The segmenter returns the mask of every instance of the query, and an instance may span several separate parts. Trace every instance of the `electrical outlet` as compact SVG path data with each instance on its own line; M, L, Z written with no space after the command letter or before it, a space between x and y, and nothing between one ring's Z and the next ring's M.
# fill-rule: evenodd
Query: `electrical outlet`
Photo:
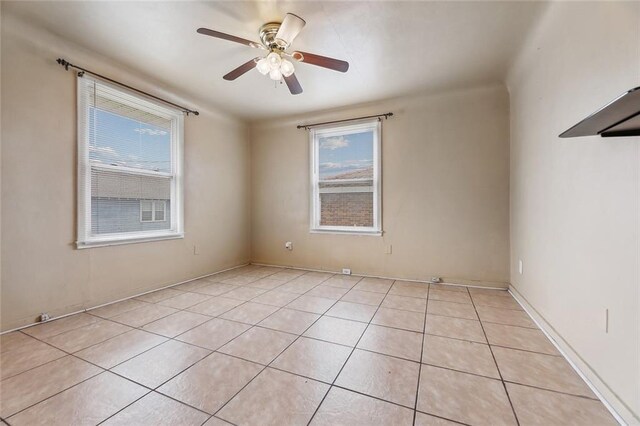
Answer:
M349 275L351 275L351 269L345 268L342 269L342 274Z
M392 254L392 245L386 245L385 248L385 252L383 253L388 254Z
M199 255L200 253L199 247L198 245L194 245L193 248L193 254L195 255Z
M294 250L293 249L292 242L289 241L285 243L285 248L290 251Z
M518 270L520 275L524 274L523 273L523 261L520 259L518 262Z

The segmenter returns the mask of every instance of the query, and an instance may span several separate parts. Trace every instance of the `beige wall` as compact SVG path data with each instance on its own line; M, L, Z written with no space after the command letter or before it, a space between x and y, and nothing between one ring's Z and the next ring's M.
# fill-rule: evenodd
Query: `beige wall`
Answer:
M639 207L640 137L605 139L598 137L559 139L557 135L625 91L640 85L640 2L602 2L584 3L559 2L552 4L512 69L508 82L511 98L511 283L566 342L595 384L601 381L600 389L630 423L640 423L640 342ZM609 309L609 332L605 332L605 309ZM519 275L517 261L523 259L523 274Z
M2 213L2 331L33 322L40 312L47 311L53 315L63 314L244 263L249 260L249 149L245 124L219 114L192 100L172 98L200 108L201 116L185 118L185 239L80 250L74 249L76 198L76 80L72 72L66 72L54 61L59 56L155 93L166 85L122 68L76 46L33 28L4 13L2 23ZM194 255L194 245L198 245L199 255Z
M508 127L509 117L508 93L502 85L429 96L414 96L340 110L285 119L253 123L251 127L252 217L252 260L256 262L331 270L351 268L353 273L426 280L435 274L457 282L477 281L503 287L508 280L509 225L508 210ZM309 233L309 144L307 131L296 129L296 124L387 112L392 111L394 116L383 123L382 149L383 237ZM285 241L292 241L294 250L290 252L284 249ZM392 245L392 254L385 254L385 245Z

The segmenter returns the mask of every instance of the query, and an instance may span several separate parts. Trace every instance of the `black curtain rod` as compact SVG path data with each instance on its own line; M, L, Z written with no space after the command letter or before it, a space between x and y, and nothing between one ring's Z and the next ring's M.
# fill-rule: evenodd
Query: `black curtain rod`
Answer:
M199 111L192 110L182 106L158 97L143 91L117 81L86 69L75 65L70 63L64 59L58 57L57 63L64 67L66 71L70 68L79 69L78 76L82 77L83 74L86 73L93 75L102 79L126 88L133 91L175 107L181 110L188 115L190 114L199 115Z
M298 129L302 129L309 130L310 128L319 126L323 125L340 123L345 122L361 120L371 118L377 118L381 119L383 116L386 120L393 115L392 111L387 113L360 117L332 121L317 123L301 125L296 126Z

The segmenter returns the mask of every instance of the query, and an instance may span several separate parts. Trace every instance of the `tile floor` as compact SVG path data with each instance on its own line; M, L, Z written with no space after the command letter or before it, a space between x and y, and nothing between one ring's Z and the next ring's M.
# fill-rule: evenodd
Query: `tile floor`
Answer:
M73 425L77 424L138 425L374 425L533 424L556 425L613 425L616 421L509 294L502 291L396 281L250 265L1 336L0 417L10 425Z

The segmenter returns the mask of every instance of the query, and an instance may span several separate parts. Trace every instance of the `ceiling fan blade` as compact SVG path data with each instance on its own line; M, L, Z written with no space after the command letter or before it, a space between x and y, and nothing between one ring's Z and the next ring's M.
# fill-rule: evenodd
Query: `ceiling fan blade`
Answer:
M345 61L340 60L319 55L312 54L306 52L296 51L291 55L295 60L330 69L341 72L346 72L349 68L349 63Z
M295 74L292 74L288 77L283 77L290 91L293 95L299 94L303 92L303 90Z
M281 41L284 45L284 47L288 47L306 24L305 20L294 14L287 13L275 37L276 41Z
M234 42L246 45L247 46L255 48L266 49L262 44L231 35L213 30L205 28L198 28L197 32L201 34Z
M224 76L223 75L223 79L230 81L234 80L246 73L255 67L257 62L261 57L257 57L252 59L241 65Z

